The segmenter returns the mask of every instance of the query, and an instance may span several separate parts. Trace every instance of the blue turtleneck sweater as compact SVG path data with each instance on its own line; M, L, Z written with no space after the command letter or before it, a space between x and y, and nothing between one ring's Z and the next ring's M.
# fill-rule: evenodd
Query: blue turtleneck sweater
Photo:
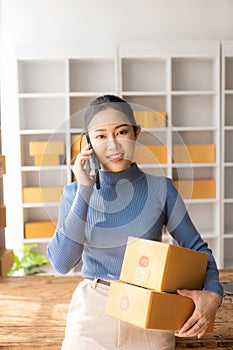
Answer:
M162 176L152 176L141 171L134 163L130 168L124 171L113 173L100 171L100 190L87 186L73 183L65 187L60 203L59 218L56 231L48 247L48 257L55 269L62 274L68 273L82 258L82 276L87 277L93 277L105 279L119 279L126 244L129 236L139 237L152 240L161 241L163 226L166 226L172 236L180 246L208 253L209 257L204 289L211 291L223 296L222 286L219 282L216 264L211 251L203 240L191 221L184 203L170 179Z

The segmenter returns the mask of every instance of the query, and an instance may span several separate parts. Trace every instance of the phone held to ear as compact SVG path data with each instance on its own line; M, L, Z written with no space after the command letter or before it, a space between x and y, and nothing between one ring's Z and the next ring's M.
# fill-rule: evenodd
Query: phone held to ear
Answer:
M86 166L87 166L87 170L90 174L90 176L94 177L95 185L96 183L96 187L99 191L100 187L100 183L99 172L100 166L98 161L93 150L93 152L90 156L89 154L88 160ZM86 136L86 140L87 144L91 146L92 149L92 147L89 136L87 134Z

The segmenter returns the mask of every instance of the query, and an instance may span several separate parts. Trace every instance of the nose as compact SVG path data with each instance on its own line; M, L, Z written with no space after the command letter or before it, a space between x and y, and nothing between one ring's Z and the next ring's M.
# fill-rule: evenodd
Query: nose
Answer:
M116 149L118 146L117 138L113 136L109 136L107 141L107 145L108 149Z

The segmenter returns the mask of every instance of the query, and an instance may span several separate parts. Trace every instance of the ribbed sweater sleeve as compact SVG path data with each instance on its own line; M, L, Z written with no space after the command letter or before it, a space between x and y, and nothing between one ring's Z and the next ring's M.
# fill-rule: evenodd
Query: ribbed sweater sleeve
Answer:
M47 251L48 258L56 271L63 274L68 273L71 269L77 265L81 258L83 250L83 246L85 241L85 237L84 233L87 215L89 200L93 190L91 187L82 185L77 188L77 186L72 185L65 187L60 201L59 214L59 219L55 234L48 246L48 253Z

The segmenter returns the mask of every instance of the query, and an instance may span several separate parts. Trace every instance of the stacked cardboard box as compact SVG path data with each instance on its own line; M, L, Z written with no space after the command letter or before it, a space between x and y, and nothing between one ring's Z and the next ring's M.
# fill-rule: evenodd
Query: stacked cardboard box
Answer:
M138 163L141 164L163 163L167 163L167 150L166 146L162 145L136 145L135 150L134 160Z
M211 163L215 162L216 158L215 151L215 145L213 144L187 144L185 145L174 145L173 148L173 162L178 163Z
M9 249L6 249L5 244L5 238L6 216L6 208L4 204L3 203L3 195L1 192L0 203L0 276L5 276L11 268L11 265L12 267L14 261L13 250ZM0 189L2 193L3 191L3 185L2 176L6 173L5 158L3 155L0 155Z
M138 124L142 127L149 128L162 128L166 127L166 113L163 111L135 111L134 114L137 124Z
M60 165L60 157L62 154L63 156L65 151L64 146L64 142L60 141L35 141L37 142L32 141L30 142L29 143L29 154L34 157L34 165L37 166Z
M200 179L198 180L173 180L174 184L182 197L185 199L191 199L189 198L195 199L216 198L216 183L215 179Z
M25 230L24 229L25 234L25 238L47 238L52 237L55 231L56 227L56 223L51 221L35 221L33 222L26 222L24 226Z
M106 313L111 316L144 328L178 331L194 311L194 304L191 298L186 297L176 294L177 289L202 289L204 281L208 259L208 254L159 242L130 237L127 244L120 277L120 281L112 281L110 287L106 310ZM208 328L208 332L213 331L213 321Z
M58 202L60 201L60 197L62 193L63 189L61 186L49 186L45 187L24 187L23 190L23 203L52 202Z

